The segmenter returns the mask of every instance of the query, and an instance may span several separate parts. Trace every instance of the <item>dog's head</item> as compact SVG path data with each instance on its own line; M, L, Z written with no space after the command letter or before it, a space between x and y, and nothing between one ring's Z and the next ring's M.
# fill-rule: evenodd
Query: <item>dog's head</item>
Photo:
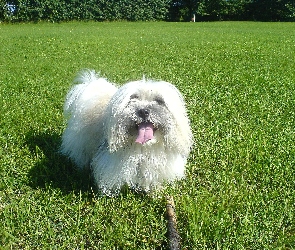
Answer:
M152 147L160 143L167 149L173 149L183 153L186 157L192 144L192 136L190 128L189 121L187 116L183 99L179 91L171 84L166 82L160 81L159 82L142 80L128 83L119 88L110 101L106 111L107 121L105 125L105 132L107 133L108 145L111 152L114 152L120 148L124 147L128 147L132 144L136 143L146 147Z

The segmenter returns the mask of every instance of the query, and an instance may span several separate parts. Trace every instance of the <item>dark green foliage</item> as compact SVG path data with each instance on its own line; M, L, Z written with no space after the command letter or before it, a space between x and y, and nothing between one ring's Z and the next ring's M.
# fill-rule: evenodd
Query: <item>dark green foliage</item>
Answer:
M54 22L78 20L114 21L116 20L139 21L163 20L176 21L191 21L194 14L197 21L237 20L277 21L295 21L295 5L293 0L139 0L135 1L125 0L81 0L43 0L0 0L0 21L21 22L26 22L31 21L35 22L44 20ZM11 11L7 4L15 6L15 11Z
M170 11L170 16L176 20L181 20L190 21L195 13L197 21L205 21L228 20L246 20L269 21L295 21L295 5L293 0L181 0L179 1L174 1Z
M106 21L121 20L136 21L159 20L164 20L167 15L170 0L143 0L133 1L123 0L119 1L113 0L85 0L81 1L77 0L64 0L60 1L50 0L22 0L13 2L17 7L17 11L12 15L4 14L4 10L0 15L0 19L11 21L35 21L48 20L54 22L76 20L93 20ZM2 9L5 9L5 0L2 3Z
M251 5L249 5L249 11L253 14L253 18L257 20L264 21L284 21L282 20L289 21L294 20L295 14L295 2L292 0L253 0Z

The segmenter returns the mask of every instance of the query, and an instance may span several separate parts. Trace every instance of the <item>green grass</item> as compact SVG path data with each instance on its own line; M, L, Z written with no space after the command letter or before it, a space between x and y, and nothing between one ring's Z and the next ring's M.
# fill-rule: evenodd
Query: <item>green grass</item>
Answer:
M210 23L91 23L75 23L0 25L0 106L0 249L166 249L165 194L173 195L177 207L178 227L184 249L294 249L295 243L295 29L295 23L216 22ZM120 84L143 77L165 80L174 83L181 91L185 97L195 139L195 144L187 166L187 178L168 187L155 197L134 194L128 190L117 198L99 197L87 173L78 173L67 159L57 153L64 124L62 113L64 97L76 73L85 68L94 68L110 80Z

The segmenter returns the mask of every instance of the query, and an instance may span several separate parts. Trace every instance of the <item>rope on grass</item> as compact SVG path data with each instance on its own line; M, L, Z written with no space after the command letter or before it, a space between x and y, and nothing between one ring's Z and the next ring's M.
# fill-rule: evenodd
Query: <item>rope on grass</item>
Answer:
M166 206L167 224L167 228L168 246L169 250L179 250L181 249L181 245L180 243L181 239L178 233L177 228L177 223L176 219L175 206L174 201L172 196L167 196L166 199Z

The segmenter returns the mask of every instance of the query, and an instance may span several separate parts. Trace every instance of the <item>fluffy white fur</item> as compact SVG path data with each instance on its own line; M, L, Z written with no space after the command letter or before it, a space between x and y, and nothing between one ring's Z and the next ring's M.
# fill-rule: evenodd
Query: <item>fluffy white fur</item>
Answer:
M99 78L94 71L85 71L76 80L77 85L72 88L67 95L64 107L64 113L68 120L67 126L62 137L62 144L61 149L62 153L68 156L81 168L90 166L97 186L104 194L111 195L117 194L121 188L125 184L138 190L147 191L160 187L165 182L169 182L184 177L186 161L192 145L192 135L188 118L186 113L184 101L179 91L172 84L162 81L148 81L144 80L130 82L118 88L103 78ZM152 128L152 136L146 134L146 142L136 142L139 135L139 127L147 131Z

